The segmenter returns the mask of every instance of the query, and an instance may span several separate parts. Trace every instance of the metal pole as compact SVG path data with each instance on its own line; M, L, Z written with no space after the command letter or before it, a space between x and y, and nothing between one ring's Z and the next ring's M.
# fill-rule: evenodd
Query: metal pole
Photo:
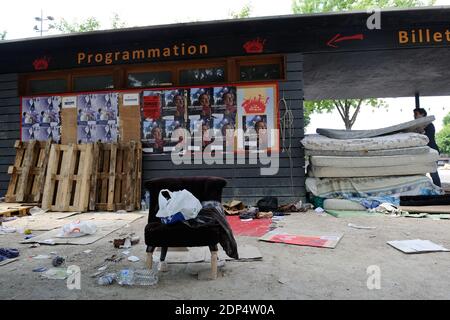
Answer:
M416 92L415 95L415 101L416 109L420 108L420 101L419 92Z
M43 30L43 11L41 8L41 23L40 34L42 38Z

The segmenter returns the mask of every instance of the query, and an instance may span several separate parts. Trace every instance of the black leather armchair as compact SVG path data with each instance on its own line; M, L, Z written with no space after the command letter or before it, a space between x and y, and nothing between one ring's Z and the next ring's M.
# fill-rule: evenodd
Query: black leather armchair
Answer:
M211 276L214 280L217 276L217 267L219 235L221 231L219 226L207 226L196 228L192 228L181 222L169 225L162 224L160 220L156 215L159 209L158 204L158 200L159 192L163 189L167 189L171 191L177 191L185 189L191 192L200 202L207 201L222 201L222 191L227 183L225 179L218 177L169 177L165 178L157 178L146 182L145 187L150 191L150 206L149 210L148 223L145 229L145 242L147 246L147 267L151 269L153 262L153 253L156 247L161 247L160 264L160 271L167 271L167 265L165 262L168 247L191 247L208 246L211 252Z

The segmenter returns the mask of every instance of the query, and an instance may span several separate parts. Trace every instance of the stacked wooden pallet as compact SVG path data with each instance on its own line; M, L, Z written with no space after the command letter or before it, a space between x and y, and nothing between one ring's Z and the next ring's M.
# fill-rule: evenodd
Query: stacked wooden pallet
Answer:
M9 217L16 216L20 217L24 216L29 215L29 212L32 207L33 206L25 206L21 204L17 203L0 203L0 218L5 217Z
M62 145L32 141L28 143L16 142L17 153L15 165L9 170L11 175L10 188L6 197L6 202L28 202L33 201L39 203L42 199L41 208L52 211L82 211L92 210L113 211L122 210L131 211L140 209L140 204L142 168L142 148L140 142L118 143L74 144ZM33 179L24 179L30 175Z
M47 165L49 158L51 144L51 140L46 142L34 141L26 142L16 141L15 145L16 151L16 156L14 165L9 167L8 172L11 176L10 182L8 188L5 198L6 202L21 202L38 203L41 201L42 197Z

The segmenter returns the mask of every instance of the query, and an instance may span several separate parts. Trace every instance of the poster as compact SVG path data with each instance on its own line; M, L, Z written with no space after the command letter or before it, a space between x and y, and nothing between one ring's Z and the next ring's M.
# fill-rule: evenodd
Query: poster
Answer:
M77 121L78 125L77 129L78 143L84 143L103 142L105 143L118 141L118 93L111 93L87 94L77 95Z
M162 153L172 151L178 142L171 141L175 131L181 128L188 130L191 135L190 150L199 151L200 147L205 148L219 137L225 137L227 130L235 130L239 128L250 134L261 132L265 130L268 134L260 136L268 138L265 144L272 149L278 146L277 139L270 135L270 129L278 129L278 112L276 102L276 84L264 85L224 86L205 87L177 88L165 90L158 89L144 91L142 98L142 132L144 152L153 153ZM243 141L238 145L240 150L247 150L252 141ZM237 150L228 150L221 148L226 152L233 152ZM196 142L195 139L202 139Z
M265 84L263 85L256 85L242 86L237 88L237 126L243 129L246 136L244 139L238 140L238 151L242 151L251 148L257 148L262 149L269 148L276 151L278 150L278 135L274 133L280 128L278 124L277 91L276 85Z
M21 137L24 142L32 140L43 141L50 139L59 144L61 136L60 129L61 124L60 113L62 102L62 98L59 96L49 96L47 97L26 97L22 98L22 109L21 122L22 128Z

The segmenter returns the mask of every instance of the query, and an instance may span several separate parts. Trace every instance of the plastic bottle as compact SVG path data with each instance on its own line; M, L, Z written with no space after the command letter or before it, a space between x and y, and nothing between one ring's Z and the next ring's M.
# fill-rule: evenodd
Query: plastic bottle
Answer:
M112 273L99 277L97 283L100 285L104 285L102 286L109 285L110 285L114 283L116 276L116 275Z
M146 286L150 286L154 285L158 283L158 277L154 271L152 270L145 269L141 270L136 270L134 273L134 284L137 285Z
M146 205L146 203L143 199L141 202L141 211L146 211L147 210Z

